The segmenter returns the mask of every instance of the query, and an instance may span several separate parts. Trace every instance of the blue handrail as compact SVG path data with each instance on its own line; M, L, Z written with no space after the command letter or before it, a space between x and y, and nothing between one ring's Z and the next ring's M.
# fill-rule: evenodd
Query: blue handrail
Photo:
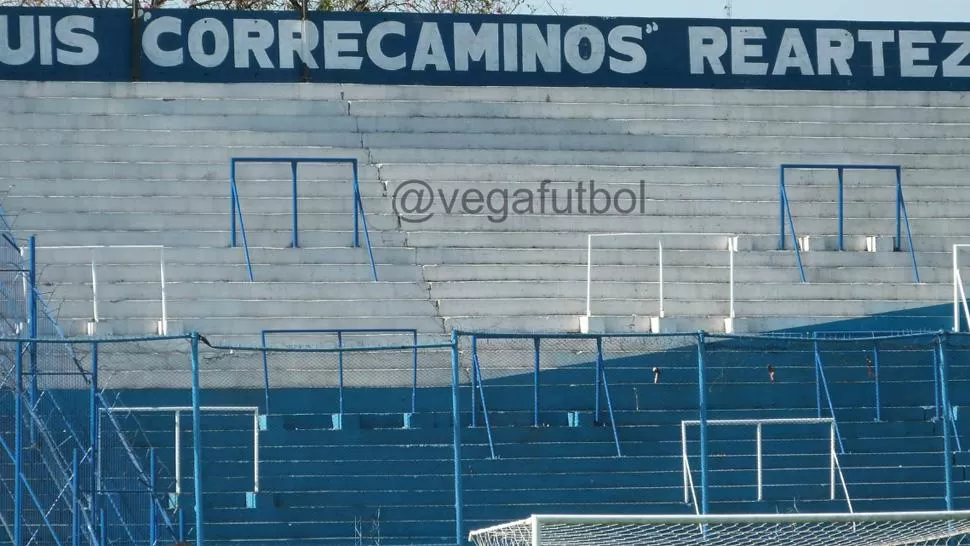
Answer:
M807 282L800 254L800 248L798 242L786 189L784 181L784 169L782 169L780 175L780 183L781 219L781 231L780 250L784 250L784 232L785 218L789 222L793 247L795 254L801 282Z
M472 378L473 387L472 392L473 402L475 398L476 384L481 403L483 416L490 453L491 458L495 459L496 457L492 434L482 381L477 349L477 339L473 336L471 340ZM474 416L474 408L473 410L473 418Z
M900 165L886 164L864 164L792 163L779 165L780 212L779 250L785 250L785 221L786 211L792 232L796 253L798 249L797 240L794 236L794 227L788 202L785 186L785 171L790 170L801 169L824 170L837 170L837 206L838 210L837 223L837 250L844 250L844 170L886 170L893 171L895 175L895 199L896 203L894 252L902 251L902 228L904 224L911 257L915 282L919 285L920 279L912 237L910 224L903 195L902 184L902 169Z
M343 414L343 371L342 362L345 349L342 345L342 338L344 334L360 334L364 333L381 334L392 334L396 333L411 334L411 341L412 357L411 414L416 413L417 383L418 353L418 333L416 329L398 328L319 328L315 329L261 329L261 346L264 386L264 413L269 415L270 407L270 384L268 370L268 353L270 349L267 345L266 334L337 334L338 344L337 350L339 366L338 377L340 383L339 394L340 405L338 413Z
M618 458L622 456L615 416L608 383L604 363L602 345L602 338L598 337L596 341L597 354L596 361L596 365L599 372L599 376L602 380L609 418L611 423L612 433Z
M290 165L291 177L291 238L290 247L299 249L298 194L298 165L302 163L335 164L350 164L352 169L353 231L352 247L356 248L360 246L358 220L363 227L373 281L378 280L374 257L359 187L359 178L358 159L351 157L236 157L230 158L230 247L236 247L236 215L239 215L240 230L242 234L248 272L251 282L253 278L252 268L243 220L236 180L236 163L286 163Z

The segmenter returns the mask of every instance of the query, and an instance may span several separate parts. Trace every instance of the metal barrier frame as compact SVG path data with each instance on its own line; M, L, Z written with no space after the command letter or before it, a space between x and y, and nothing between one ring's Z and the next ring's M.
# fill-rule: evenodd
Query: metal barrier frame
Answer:
M785 250L785 223L787 218L790 228L797 264L802 282L807 282L802 264L798 242L785 184L785 175L787 170L836 170L838 179L837 188L837 250L844 251L844 171L849 170L886 170L895 172L895 224L894 253L902 250L902 227L905 223L907 240L910 251L915 282L919 285L920 279L902 187L902 169L901 165L883 164L864 164L790 163L779 165L779 193L780 197L779 232L778 250Z
M236 247L236 219L238 215L249 279L252 283L254 277L236 178L237 163L288 163L291 169L291 197L292 205L291 248L299 248L298 221L298 166L302 163L335 164L350 164L352 168L353 228L353 248L360 248L358 221L362 225L370 263L373 280L378 280L374 258L359 188L358 159L351 157L234 157L230 158L230 247Z
M274 349L267 346L266 339L267 334L336 334L337 338L338 370L338 397L339 403L338 412L342 417L344 413L344 381L343 356L344 352L343 339L343 334L393 334L397 333L412 334L412 377L411 414L416 413L418 353L418 333L416 329L393 328L344 328L342 329L263 329L260 334L263 369L265 407L263 412L268 415L270 411L270 386L267 353Z

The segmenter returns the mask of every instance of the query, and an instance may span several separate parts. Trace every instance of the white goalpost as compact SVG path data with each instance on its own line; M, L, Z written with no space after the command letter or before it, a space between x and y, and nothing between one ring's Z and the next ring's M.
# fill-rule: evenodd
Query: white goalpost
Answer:
M529 518L470 532L469 539L478 546L695 546L891 546L960 544L969 539L958 540L970 532L970 511L921 512L785 514L675 515L534 515Z

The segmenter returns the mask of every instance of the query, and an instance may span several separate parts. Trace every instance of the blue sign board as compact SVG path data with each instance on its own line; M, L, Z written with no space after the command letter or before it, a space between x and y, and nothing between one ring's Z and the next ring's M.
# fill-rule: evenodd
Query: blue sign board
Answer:
M304 22L296 12L258 12L160 9L142 12L136 19L125 9L0 8L0 79L121 81L302 82L483 86L487 85L714 88L902 90L970 90L970 23L894 23L557 17L535 16L430 15L387 13L312 13Z

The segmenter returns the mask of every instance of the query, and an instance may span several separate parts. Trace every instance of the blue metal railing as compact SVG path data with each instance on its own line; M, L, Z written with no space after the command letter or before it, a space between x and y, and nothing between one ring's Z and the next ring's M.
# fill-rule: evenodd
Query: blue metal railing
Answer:
M230 247L237 247L237 234L236 221L238 216L249 280L254 282L254 276L245 226L240 201L236 178L237 163L286 163L290 165L291 175L291 248L299 248L298 166L302 163L331 164L350 164L352 169L353 233L352 247L360 248L360 229L362 225L373 280L377 281L378 277L359 185L358 159L350 157L232 157L230 163Z
M894 251L899 252L902 248L902 230L904 225L911 258L915 283L921 283L911 233L910 224L903 195L902 182L902 169L900 165L875 164L829 164L793 163L779 165L779 188L780 202L778 251L786 248L785 234L787 221L789 225L798 268L802 283L806 281L789 201L787 194L785 180L786 170L836 170L837 177L837 250L844 250L844 171L849 170L887 170L895 173L895 228Z
M835 431L841 455L845 453L843 441L841 436L832 398L824 371L817 339L813 342L814 363L816 374L817 409L818 411L817 417L821 417L822 409L821 392L824 392L825 397Z
M337 336L338 376L338 412L341 417L344 413L344 371L343 360L345 348L343 344L344 334L407 334L411 336L412 359L411 380L411 414L416 413L417 388L418 376L418 333L416 329L391 328L338 328L334 329L262 329L261 334L261 348L263 369L264 391L264 414L270 414L270 385L268 363L268 353L277 349L268 347L266 336L276 334L291 334L295 335L310 334L332 334Z
M478 355L478 346L476 336L471 336L471 360L472 368L471 379L472 383L471 412L471 426L476 427L476 395L477 393L481 401L482 411L490 453L492 459L496 458L491 426L482 382L480 366Z

